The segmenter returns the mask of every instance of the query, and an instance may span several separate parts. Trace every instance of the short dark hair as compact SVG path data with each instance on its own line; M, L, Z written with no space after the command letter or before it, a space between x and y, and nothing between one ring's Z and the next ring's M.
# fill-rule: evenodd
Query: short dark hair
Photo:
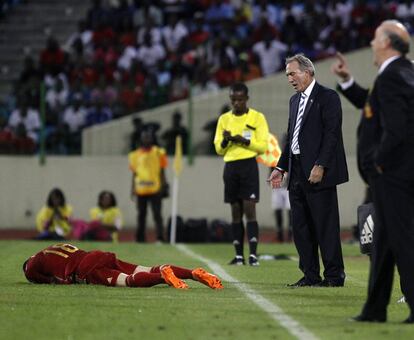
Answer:
M392 48L397 51L401 53L404 57L408 53L410 48L409 43L402 38L397 34L393 32L389 31L385 31L386 36L390 39L390 43Z
M248 88L244 83L238 82L231 85L230 90L230 92L243 92L247 97L248 93Z
M23 264L23 267L22 267L24 274L26 271L26 267L29 260L28 258Z
M48 207L52 207L52 196L56 196L60 199L61 203L61 206L65 206L66 202L65 196L63 192L60 188L55 188L50 191L50 192L47 199L47 205Z
M98 196L98 205L101 209L102 207L102 202L101 204L104 195L108 194L109 195L111 200L110 207L114 207L118 205L117 204L116 198L113 192L105 190L103 191L101 191Z

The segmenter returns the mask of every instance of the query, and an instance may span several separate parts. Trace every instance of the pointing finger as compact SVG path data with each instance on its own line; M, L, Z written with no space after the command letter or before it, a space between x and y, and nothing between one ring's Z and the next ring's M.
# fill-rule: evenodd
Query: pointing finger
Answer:
M340 63L341 64L345 64L346 62L345 58L341 52L337 52L336 55L337 58Z

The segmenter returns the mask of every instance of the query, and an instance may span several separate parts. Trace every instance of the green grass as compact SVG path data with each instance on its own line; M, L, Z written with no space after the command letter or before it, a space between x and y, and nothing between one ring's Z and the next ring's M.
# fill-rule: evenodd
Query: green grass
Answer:
M174 340L189 339L294 339L292 335L247 298L232 282L224 282L225 290L214 291L196 282L189 281L190 289L184 292L164 285L148 288L112 288L88 285L61 286L57 285L37 285L26 282L21 269L24 260L50 243L25 241L0 241L0 339L170 339ZM401 294L397 274L388 314L390 320L385 324L362 324L349 322L348 318L359 313L365 298L369 263L367 257L360 255L358 246L344 245L345 262L348 279L344 288L312 288L290 289L285 286L301 277L296 261L261 261L261 267L233 267L225 265L233 255L232 245L205 245L188 245L192 251L220 264L234 279L247 284L321 339L414 339L414 326L399 324L408 314L408 306L395 303ZM205 266L169 245L139 244L73 243L85 250L100 249L115 252L120 259L144 265L170 263L186 267ZM261 244L260 253L297 255L293 245Z

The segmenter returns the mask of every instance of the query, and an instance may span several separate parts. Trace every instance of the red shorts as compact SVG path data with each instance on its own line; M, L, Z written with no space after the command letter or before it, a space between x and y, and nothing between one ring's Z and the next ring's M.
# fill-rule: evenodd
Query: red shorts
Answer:
M110 286L116 286L116 281L120 273L124 273L128 275L132 274L138 265L125 262L117 259L115 254L110 252L95 251L91 251L83 258L78 267L76 274L78 281L90 284L96 284Z

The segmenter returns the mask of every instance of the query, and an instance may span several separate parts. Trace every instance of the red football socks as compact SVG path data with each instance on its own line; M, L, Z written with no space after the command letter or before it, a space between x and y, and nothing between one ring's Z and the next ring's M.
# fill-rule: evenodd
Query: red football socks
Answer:
M173 271L176 277L180 278L181 279L193 279L192 272L192 270L181 267L176 266L172 265L169 265ZM152 266L150 273L160 273L160 266L154 266L153 268Z
M132 287L151 287L155 285L165 283L164 279L162 278L160 273L156 273L138 272L138 273L127 276L126 281L127 286Z

